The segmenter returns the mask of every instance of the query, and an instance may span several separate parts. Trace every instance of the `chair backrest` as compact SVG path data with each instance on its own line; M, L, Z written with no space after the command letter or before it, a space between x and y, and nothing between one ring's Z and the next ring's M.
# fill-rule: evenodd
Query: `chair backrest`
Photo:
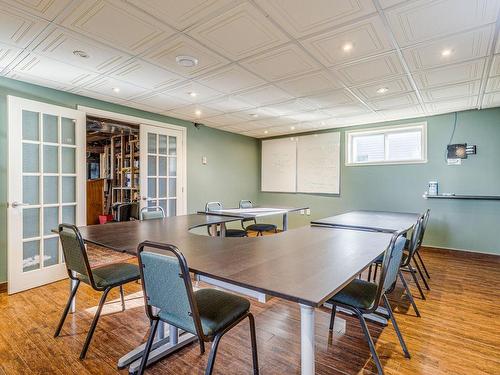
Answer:
M146 313L150 319L159 319L154 313L152 307L159 309L162 314L162 319L179 328L196 335L202 340L203 333L197 305L193 295L193 290L186 260L181 252L175 246L146 241L138 245L137 252L145 301ZM154 252L148 251L151 248Z
M130 220L131 210L131 203L120 203L122 204L118 204L114 207L116 211L115 218L115 220L120 222L124 221L128 221Z
M75 225L65 224L63 223L58 226L59 237L61 242L66 267L70 278L74 278L72 271L84 276L87 277L92 286L94 286L93 277L85 247L82 237L78 229Z
M244 209L249 208L253 208L253 204L252 201L248 200L240 200L239 204L239 208Z
M422 215L417 221L413 229L411 238L409 242L408 249L408 258L407 256L405 263L401 265L403 266L407 266L409 264L415 253L418 249L420 245L421 234L423 223L424 218Z
M132 202L130 208L130 220L140 220L140 206L139 202L135 201L137 202Z
M207 202L205 206L205 212L217 211L222 209L223 207L221 203L219 202Z
M160 206L153 206L149 207L145 207L141 209L140 214L140 220L160 219L165 218L165 214L164 209Z
M418 247L419 247L422 245L425 232L428 222L430 215L430 209L427 209L423 216L422 225L420 232Z

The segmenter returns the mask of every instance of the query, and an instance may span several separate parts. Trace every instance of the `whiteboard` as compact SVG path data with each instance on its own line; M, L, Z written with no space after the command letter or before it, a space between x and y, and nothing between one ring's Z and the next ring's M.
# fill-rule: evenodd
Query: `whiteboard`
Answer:
M332 133L316 134L298 137L297 146L297 192L310 193L340 194L340 132L330 132Z
M262 142L261 175L261 190L269 192L296 192L297 160L297 146L296 139L282 138L283 139L266 140Z

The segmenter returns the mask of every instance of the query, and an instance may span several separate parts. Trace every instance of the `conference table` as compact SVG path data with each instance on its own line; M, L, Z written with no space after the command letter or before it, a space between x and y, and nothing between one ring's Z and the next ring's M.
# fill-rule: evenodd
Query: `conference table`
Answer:
M270 206L268 205L264 207L240 208L223 208L219 210L203 211L198 211L199 214L215 215L219 216L223 216L238 217L241 219L255 219L261 217L276 215L282 215L283 219L282 224L283 222L282 229L284 231L288 230L288 217L289 213L294 212L305 210L310 208L306 206L296 207Z
M234 238L201 236L189 231L196 226L222 224L235 218L225 216L193 214L154 220L114 223L81 227L80 231L84 241L115 250L135 254L138 243L147 240L171 244L178 247L185 257L192 273L205 276L296 303L300 309L301 325L301 375L313 375L315 371L315 347L314 340L315 310L339 291L375 260L389 245L392 234L379 232L357 231L318 226L305 226L270 236ZM168 337L157 337L148 365L195 341L197 338L170 325ZM131 374L138 369L144 343L121 358L118 365L121 369L128 366Z

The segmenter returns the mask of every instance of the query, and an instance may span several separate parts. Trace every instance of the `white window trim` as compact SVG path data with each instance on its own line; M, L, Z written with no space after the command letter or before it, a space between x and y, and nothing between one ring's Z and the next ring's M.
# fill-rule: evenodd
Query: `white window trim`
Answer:
M345 131L345 166L387 165L417 164L428 163L427 154L427 122L417 122L419 123L414 123L391 126L367 128L358 130ZM416 160L390 161L359 162L352 162L353 158L352 151L352 140L354 136L361 135L365 135L384 134L394 132L401 132L410 131L412 130L421 130L422 134L422 159Z

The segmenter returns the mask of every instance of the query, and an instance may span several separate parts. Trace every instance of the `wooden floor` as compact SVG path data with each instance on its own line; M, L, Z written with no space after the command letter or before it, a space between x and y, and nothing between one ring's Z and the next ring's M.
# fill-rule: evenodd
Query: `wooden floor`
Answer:
M387 374L500 374L500 258L430 249L424 249L423 254L431 274L431 288L426 301L416 299L423 317L418 319L405 301L398 303L401 291L399 287L391 297L399 324L412 355L411 360L405 359L392 327L383 328L370 323L370 329ZM148 323L144 313L139 284L131 284L126 287L127 299L125 312L121 313L117 292L112 292L85 361L78 360L78 355L100 296L85 285L80 288L77 302L78 312L68 317L61 336L55 340L52 336L68 294L68 282L64 281L10 296L0 293L0 374L106 374L127 373L116 369L116 359L146 339ZM266 304L252 302L252 311L256 317L260 369L262 374L300 374L300 329L299 310L296 305L274 298ZM338 313L333 336L328 332L329 312L325 309L316 312L316 374L372 374L376 371L358 321ZM246 322L234 329L223 338L215 368L215 374L252 374L248 326ZM149 370L149 374L203 374L208 354L201 356L197 345L191 345L168 359L157 364Z

